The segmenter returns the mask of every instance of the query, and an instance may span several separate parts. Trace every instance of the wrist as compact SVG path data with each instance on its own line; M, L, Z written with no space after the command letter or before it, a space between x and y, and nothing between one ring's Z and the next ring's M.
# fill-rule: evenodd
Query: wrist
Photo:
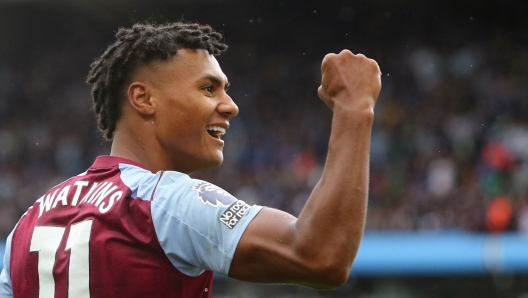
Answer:
M333 117L334 121L344 122L348 124L359 123L372 124L374 119L374 105L367 102L365 102L362 104L358 103L352 104L349 103L343 104L336 103L334 106Z

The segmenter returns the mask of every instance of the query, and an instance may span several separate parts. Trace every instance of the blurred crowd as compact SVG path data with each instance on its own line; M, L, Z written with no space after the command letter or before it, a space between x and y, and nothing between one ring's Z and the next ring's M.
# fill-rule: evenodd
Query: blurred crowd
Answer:
M433 41L422 42L404 37L389 49L382 43L370 46L366 54L378 61L382 70L382 92L377 102L372 136L370 185L367 230L451 230L499 232L512 230L528 234L528 43L498 32L471 42L455 43L452 36L432 35ZM231 127L225 136L224 165L191 176L213 182L246 202L279 208L298 215L322 173L331 126L331 113L317 97L316 89L320 81L320 64L322 57L270 47L263 48L246 41L229 42L230 50L218 59L232 84L230 95L240 107L240 114L231 120ZM98 155L109 153L110 143L103 140L96 128L91 104L90 87L83 82L94 50L88 35L85 45L48 42L38 59L28 63L13 63L0 59L0 233L0 237L6 237L21 215L50 187L85 170ZM299 39L307 37L311 32L298 32ZM105 44L97 44L98 56ZM334 48L325 45L316 45L323 50Z

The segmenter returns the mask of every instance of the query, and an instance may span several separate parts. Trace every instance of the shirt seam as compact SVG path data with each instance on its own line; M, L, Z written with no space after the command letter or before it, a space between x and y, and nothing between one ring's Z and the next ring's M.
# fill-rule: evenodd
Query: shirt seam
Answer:
M161 170L160 175L152 192L150 199L150 201L153 201L154 200L154 196L157 189L159 183L164 173L164 171L162 171Z

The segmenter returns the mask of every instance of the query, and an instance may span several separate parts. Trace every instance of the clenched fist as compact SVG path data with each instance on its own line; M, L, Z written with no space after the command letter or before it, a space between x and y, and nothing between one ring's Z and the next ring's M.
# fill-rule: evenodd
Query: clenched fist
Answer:
M327 105L332 110L337 106L361 109L362 108L373 108L381 88L381 73L378 64L373 60L368 58L361 54L355 55L346 49L337 54L329 54L324 57L321 68L322 76L322 80L321 85L318 90L318 95Z

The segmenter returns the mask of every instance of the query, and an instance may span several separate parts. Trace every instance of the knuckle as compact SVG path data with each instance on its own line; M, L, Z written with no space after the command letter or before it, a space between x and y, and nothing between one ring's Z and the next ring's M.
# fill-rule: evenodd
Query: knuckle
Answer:
M376 71L380 72L380 69L378 63L374 60L372 60L370 61L372 66Z
M377 63L374 59L366 58L365 56L365 60L367 64L368 65L373 68L378 68L379 70L379 67Z
M332 60L336 58L334 57L338 56L334 53L330 53L326 55L325 56L323 60L324 61Z
M333 54L327 54L323 59L322 64L322 68L323 68L331 64L333 64L336 58L334 57L337 55Z

